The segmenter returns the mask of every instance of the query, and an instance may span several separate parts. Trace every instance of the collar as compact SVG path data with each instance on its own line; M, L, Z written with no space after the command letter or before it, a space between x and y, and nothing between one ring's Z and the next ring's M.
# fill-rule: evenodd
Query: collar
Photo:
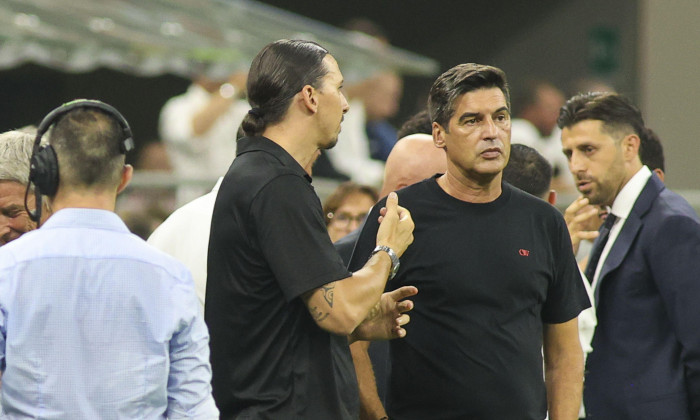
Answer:
M269 154L276 158L283 166L304 177L310 183L312 182L312 178L287 151L278 144L268 138L261 136L256 136L254 137L244 137L239 139L237 143L237 157L245 153L257 151L261 151Z
M652 174L647 166L642 166L642 168L627 182L619 193L613 203L611 213L617 217L623 219L627 219L636 201Z
M218 191L220 188L221 184L223 180L223 177L219 177L215 185L212 189L212 192L218 192Z
M93 228L109 230L128 233L129 231L127 227L117 214L111 211L99 209L81 208L66 208L58 211L50 216L46 222L41 226L41 230L59 228Z

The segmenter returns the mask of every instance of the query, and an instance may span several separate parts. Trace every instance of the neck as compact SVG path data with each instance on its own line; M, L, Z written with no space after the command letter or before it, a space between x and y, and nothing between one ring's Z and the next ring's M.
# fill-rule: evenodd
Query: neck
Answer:
M48 205L52 213L65 208L85 208L106 210L114 212L116 203L116 194L114 191L110 192L90 190L74 190L63 193L59 191L53 199L49 200Z
M640 162L631 162L625 162L625 176L617 187L615 194L610 203L604 204L610 207L613 205L615 200L622 190L638 172L643 166Z
M308 130L296 129L283 124L279 124L268 128L261 134L265 137L276 143L292 156L302 168L308 168L315 158L319 148L317 142L311 141L313 137Z
M626 171L627 175L626 179L624 183L625 184L628 182L642 169L643 165L640 161L634 162L634 161L627 164L626 165Z
M502 191L501 181L503 173L499 173L493 177L489 177L482 180L471 178L460 173L456 174L448 168L445 174L439 177L437 181L439 186L448 194L460 200L475 203L485 203L494 201L501 195Z

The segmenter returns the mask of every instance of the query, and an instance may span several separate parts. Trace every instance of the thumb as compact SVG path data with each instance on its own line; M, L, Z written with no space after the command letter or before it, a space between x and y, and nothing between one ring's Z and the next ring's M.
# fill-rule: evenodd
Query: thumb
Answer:
M398 202L398 197L396 193L397 192L391 192L387 197L387 198L385 206L387 210L387 214L389 212L397 212Z
M418 293L418 289L414 286L403 286L391 292L389 292L394 300L399 301L406 298L410 296L416 295Z

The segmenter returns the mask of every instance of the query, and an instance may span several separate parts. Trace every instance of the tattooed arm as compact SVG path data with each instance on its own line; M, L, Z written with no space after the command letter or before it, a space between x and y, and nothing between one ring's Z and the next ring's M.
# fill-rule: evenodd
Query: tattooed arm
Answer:
M419 292L414 286L403 286L393 291L381 294L378 301L371 298L373 293L382 293L373 289L372 275L369 279L364 280L360 278L367 275L365 270L373 267L378 263L374 262L375 255L362 270L357 272L351 277L340 281L329 283L304 295L307 306L313 318L320 327L339 335L346 334L350 343L359 340L370 340L399 338L405 336L405 330L401 327L408 323L410 319L406 313L413 308L413 302L405 299ZM380 282L382 290L385 282ZM364 318L360 318L360 314L364 314ZM370 307L369 302L375 302Z
M370 311L378 304L386 283L391 265L391 261L387 253L379 252L372 257L362 269L354 273L351 277L338 281L328 283L303 295L304 300L311 315L318 325L330 332L341 335L350 335L367 317Z
M319 288L309 291L302 296L313 318L321 328L338 335L350 335L367 317L370 311L380 300L386 284L391 266L391 259L387 253L382 251L373 255L365 265L350 277L337 281L328 283ZM413 240L413 223L409 211L399 206L397 194L392 191L387 198L385 207L381 208L378 220L380 225L376 235L376 244L389 246L399 257Z

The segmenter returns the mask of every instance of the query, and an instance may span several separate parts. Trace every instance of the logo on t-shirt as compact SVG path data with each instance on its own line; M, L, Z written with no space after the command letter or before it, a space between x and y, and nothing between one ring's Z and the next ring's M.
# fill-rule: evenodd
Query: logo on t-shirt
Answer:
M530 252L529 250L523 249L519 249L518 253L519 253L520 256L525 256L525 257L529 256Z

